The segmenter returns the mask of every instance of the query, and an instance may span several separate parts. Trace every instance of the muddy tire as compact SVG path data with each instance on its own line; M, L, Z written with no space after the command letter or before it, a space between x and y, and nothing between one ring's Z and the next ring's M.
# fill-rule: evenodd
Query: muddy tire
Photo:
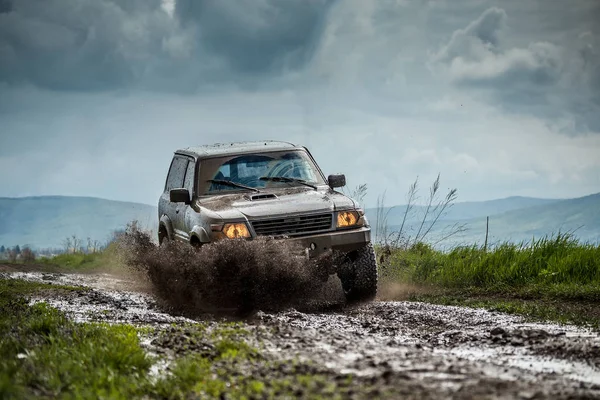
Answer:
M347 303L351 304L370 301L374 299L377 293L378 272L375 253L371 243L354 252L348 254L348 260L343 264L338 272L338 277L340 278L345 295Z
M164 226L160 226L158 233L158 239L159 247L166 245L166 244L169 240L168 234Z

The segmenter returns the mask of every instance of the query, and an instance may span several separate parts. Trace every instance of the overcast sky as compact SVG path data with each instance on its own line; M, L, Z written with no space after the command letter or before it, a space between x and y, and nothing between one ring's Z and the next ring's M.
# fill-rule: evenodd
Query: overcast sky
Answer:
M51 195L83 195L156 204L175 148L226 141L276 139L307 145L326 173L345 173L350 186L368 183L367 205L372 205L385 189L388 203L403 203L408 186L418 175L424 187L440 172L442 188L458 188L459 201L494 199L513 195L568 198L600 192L600 3L596 0L429 0L177 0L0 0L0 196Z

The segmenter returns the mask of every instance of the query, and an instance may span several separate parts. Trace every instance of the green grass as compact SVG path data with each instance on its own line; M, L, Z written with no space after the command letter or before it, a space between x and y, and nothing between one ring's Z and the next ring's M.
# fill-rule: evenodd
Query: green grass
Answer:
M101 266L106 256L104 253L98 252L100 253L91 253L87 254L83 253L69 253L61 254L51 258L44 258L39 260L41 264L57 266L67 269L78 270L96 268Z
M157 395L169 398L183 398L191 394L205 398L229 398L233 399L252 398L286 398L306 395L310 398L319 399L329 398L338 399L347 398L351 388L354 393L359 392L361 388L356 386L352 387L354 383L350 374L344 381L338 382L325 375L304 372L304 368L299 363L292 367L280 362L262 363L260 372L264 375L268 372L271 376L266 380L259 374L253 375L254 366L248 364L221 361L218 368L214 369L214 363L202 357L193 354L179 359L171 368L171 373L174 379L163 380L157 386Z
M600 319L600 314L589 310L588 303L600 302L600 246L580 242L570 234L560 234L535 240L530 243L504 243L487 250L477 246L455 248L447 252L438 251L427 245L420 243L405 250L394 250L381 270L382 280L413 285L430 294L429 302L436 298L444 304L451 297L465 305L470 297L481 306L484 297L489 307L552 320L588 323L597 326ZM568 310L560 305L560 301L566 302Z
M108 254L103 252L85 254L87 253L77 252L79 253L66 253L57 255L53 257L41 257L37 258L33 261L26 262L22 260L11 261L7 260L2 260L1 263L8 265L37 267L42 270L47 270L51 271L60 269L61 270L87 270L101 267L106 264L107 259L109 259Z
M535 240L529 245L523 244L504 243L488 251L481 247L458 247L448 252L437 251L424 244L418 244L407 250L393 252L384 273L387 277L411 283L426 284L433 284L449 288L483 288L494 291L499 291L544 286L552 289L555 295L567 294L571 290L578 287L577 292L587 296L600 293L600 246L580 243L570 235L560 234L554 237Z
M140 346L135 328L127 325L89 324L75 324L62 313L44 303L29 305L26 296L36 292L55 289L68 290L56 286L12 280L0 280L0 351L3 356L0 362L0 398L60 398L127 398L143 393L144 387L148 384L147 373L153 361Z
M51 272L88 272L101 271L105 272L116 271L126 267L120 256L116 244L113 243L107 248L102 251L94 253L85 253L81 252L60 254L53 257L42 257L38 258L34 261L26 262L19 260L13 262L6 260L1 261L2 264L13 265L17 268L22 265L34 269Z
M80 291L84 291L88 289L82 287L41 283L15 279L4 279L0 278L0 306L8 299L22 298L26 296L47 291L61 292Z

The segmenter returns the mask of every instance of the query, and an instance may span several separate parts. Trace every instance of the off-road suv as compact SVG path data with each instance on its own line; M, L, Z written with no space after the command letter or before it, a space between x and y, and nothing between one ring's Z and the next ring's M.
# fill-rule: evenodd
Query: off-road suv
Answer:
M371 230L364 212L354 200L333 189L345 186L345 175L330 175L326 178L306 147L278 141L261 141L218 144L175 150L158 208L159 224L158 239L161 244L166 240L177 240L197 246L219 240L264 236L299 241L308 257L315 257L331 251L345 256L339 266L330 266L322 275L338 274L348 301L352 302L371 300L377 293L377 270L376 259L370 239Z

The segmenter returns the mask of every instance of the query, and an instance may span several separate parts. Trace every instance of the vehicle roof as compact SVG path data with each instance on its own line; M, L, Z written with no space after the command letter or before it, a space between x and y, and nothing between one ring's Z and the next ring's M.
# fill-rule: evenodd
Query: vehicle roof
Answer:
M302 146L287 142L270 140L263 141L249 141L222 143L217 143L209 145L194 146L176 150L175 153L186 154L198 158L205 158L223 155L243 153L249 153L259 151L272 151L287 150L297 148L302 148Z

